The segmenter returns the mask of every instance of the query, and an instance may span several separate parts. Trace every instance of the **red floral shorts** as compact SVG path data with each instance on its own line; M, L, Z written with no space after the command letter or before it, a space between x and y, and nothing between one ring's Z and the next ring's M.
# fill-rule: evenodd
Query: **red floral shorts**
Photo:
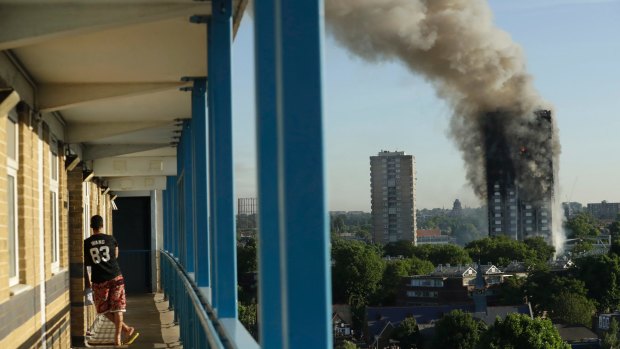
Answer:
M111 280L100 283L92 283L93 295L97 313L102 314L109 312L122 312L126 311L126 300L124 283L124 279L122 275L120 275Z

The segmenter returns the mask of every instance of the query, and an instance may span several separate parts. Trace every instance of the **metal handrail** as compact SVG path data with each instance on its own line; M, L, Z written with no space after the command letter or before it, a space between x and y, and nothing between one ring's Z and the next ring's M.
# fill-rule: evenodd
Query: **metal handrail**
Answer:
M160 250L161 257L162 284L166 297L168 297L171 306L175 311L175 321L178 321L181 329L180 334L181 340L185 348L233 348L227 340L222 341L223 335L221 327L208 303L198 294L196 286L176 258L168 252L164 250Z

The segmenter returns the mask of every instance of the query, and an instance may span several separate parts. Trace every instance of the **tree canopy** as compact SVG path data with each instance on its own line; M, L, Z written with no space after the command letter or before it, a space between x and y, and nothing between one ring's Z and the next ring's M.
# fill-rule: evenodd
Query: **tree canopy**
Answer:
M419 329L416 321L414 317L407 317L398 325L392 334L391 338L399 342L401 348L416 348L419 340Z
M547 260L539 260L540 256L545 256L545 252L533 249L524 242L513 240L506 236L501 235L471 242L466 245L465 249L473 260L478 261L483 264L491 263L500 266L505 266L514 261L522 261L529 265L544 263ZM536 246L539 245L535 242L531 244Z
M445 245L426 245L416 246L412 248L413 255L423 260L427 260L436 265L442 264L463 265L472 263L472 260L467 252L462 247L455 245L447 244Z
M597 222L595 218L590 214L586 212L582 212L569 219L566 223L566 227L568 232L567 236L568 238L591 237L597 236L600 234L600 230L597 227Z
M443 316L435 325L435 333L432 342L431 349L444 349L448 348L455 349L475 349L483 332L486 330L486 326L481 322L474 319L470 313L463 312L462 310L454 310Z
M333 297L335 302L351 304L353 302L360 304L367 304L369 297L376 292L383 275L384 263L377 249L371 245L357 241L336 240L332 244L332 258L333 262L332 273Z
M520 349L524 348L533 349L569 349L572 347L562 340L557 330L549 320L538 318L532 319L527 315L514 313L509 315L504 319L497 319L482 336L479 345L479 349Z
M616 310L620 305L620 257L614 253L609 255L603 255L583 257L576 260L577 267L576 272L576 277L582 281L588 288L587 296L591 299L596 300L598 304L598 310L603 311Z

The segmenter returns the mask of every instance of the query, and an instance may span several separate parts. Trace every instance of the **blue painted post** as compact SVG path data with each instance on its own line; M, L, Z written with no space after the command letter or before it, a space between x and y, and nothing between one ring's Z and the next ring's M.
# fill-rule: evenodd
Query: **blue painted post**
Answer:
M163 250L169 250L169 224L170 220L169 215L169 182L170 184L169 176L166 176L166 187L167 189L163 191L162 199L163 213L163 224L164 234L162 246Z
M207 127L206 104L206 88L207 83L206 78L196 78L193 83L192 94L192 120L194 127L192 133L194 137L194 178L195 188L194 192L195 202L195 230L197 234L196 247L196 254L197 256L195 268L196 276L196 284L200 287L210 287L210 254L208 210L207 169Z
M212 0L212 16L209 24L208 47L209 85L209 93L211 97L209 107L213 117L213 128L214 164L213 177L216 193L214 201L214 226L216 271L213 287L216 291L214 296L217 314L219 318L237 318L236 238L234 212L234 178L232 136L232 72L231 68L232 46L232 0Z
M215 200L216 196L215 175L215 133L213 107L213 96L211 83L207 84L208 118L207 122L208 126L208 169L208 221L210 236L210 251L211 259L210 264L211 280L212 284L217 282L217 273L216 244L217 238L215 232ZM217 288L211 286L211 300L213 308L217 310ZM213 66L208 63L208 76L215 75ZM209 28L207 37L210 38ZM211 26L207 24L207 28Z
M255 6L255 29L256 105L257 178L258 190L258 278L259 318L260 343L263 348L283 348L282 325L281 290L282 282L280 276L280 237L278 194L278 170L277 165L278 153L276 112L277 114L275 75L275 24L273 16L274 6L273 0L260 1L260 6Z
M192 145L193 132L191 120L185 120L183 130L184 146L183 155L184 181L183 179L184 205L183 217L185 230L185 249L186 257L184 266L186 271L190 273L194 272L195 261L194 248L194 208L193 204L194 200L193 179Z
M282 337L282 348L332 348L331 311L331 286L328 227L325 193L321 79L322 1L296 1L270 0L257 2L255 8L268 7L260 10L261 20L256 20L257 56L264 54L265 50L272 50L274 65L263 62L262 58L258 58L257 74L258 90L267 89L258 94L258 107L269 111L269 106L276 106L276 129L264 135L273 137L277 147L277 172L279 188L277 192L266 193L266 200L278 200L280 227L279 241L282 308L282 330L273 334ZM266 79L261 74L271 75L273 80ZM266 149L266 154L261 154L261 163L268 154ZM258 142L269 145L268 140ZM265 116L258 114L259 119Z
M177 207L177 213L176 217L177 223L177 250L178 254L177 257L185 269L186 263L186 258L187 256L185 246L185 231L184 208L183 206L185 202L184 197L184 186L183 184L185 180L184 168L185 152L185 144L186 137L184 137L185 130L185 126L183 121L182 134L177 147L177 177L175 199Z
M171 179L171 241L171 252L176 259L178 259L178 214L177 191L177 180L178 176L172 176Z

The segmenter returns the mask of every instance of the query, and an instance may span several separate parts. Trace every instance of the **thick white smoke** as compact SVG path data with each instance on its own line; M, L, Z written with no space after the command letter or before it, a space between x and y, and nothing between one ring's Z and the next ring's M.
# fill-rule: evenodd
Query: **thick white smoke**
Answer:
M512 160L517 171L517 181L532 198L552 191L557 174L558 159L560 150L555 122L551 126L553 136L549 138L549 127L533 127L536 123L534 111L541 109L551 109L535 90L531 76L526 72L525 60L520 46L513 42L509 35L495 26L490 8L485 0L325 0L325 15L327 28L339 43L355 54L369 61L393 60L399 61L434 84L439 96L447 101L454 111L450 131L464 158L468 179L476 193L482 198L486 197L485 153L483 132L485 115L489 112L501 112L505 120L502 131L513 149L527 148L528 156L515 153ZM553 211L553 216L558 218L562 211Z

